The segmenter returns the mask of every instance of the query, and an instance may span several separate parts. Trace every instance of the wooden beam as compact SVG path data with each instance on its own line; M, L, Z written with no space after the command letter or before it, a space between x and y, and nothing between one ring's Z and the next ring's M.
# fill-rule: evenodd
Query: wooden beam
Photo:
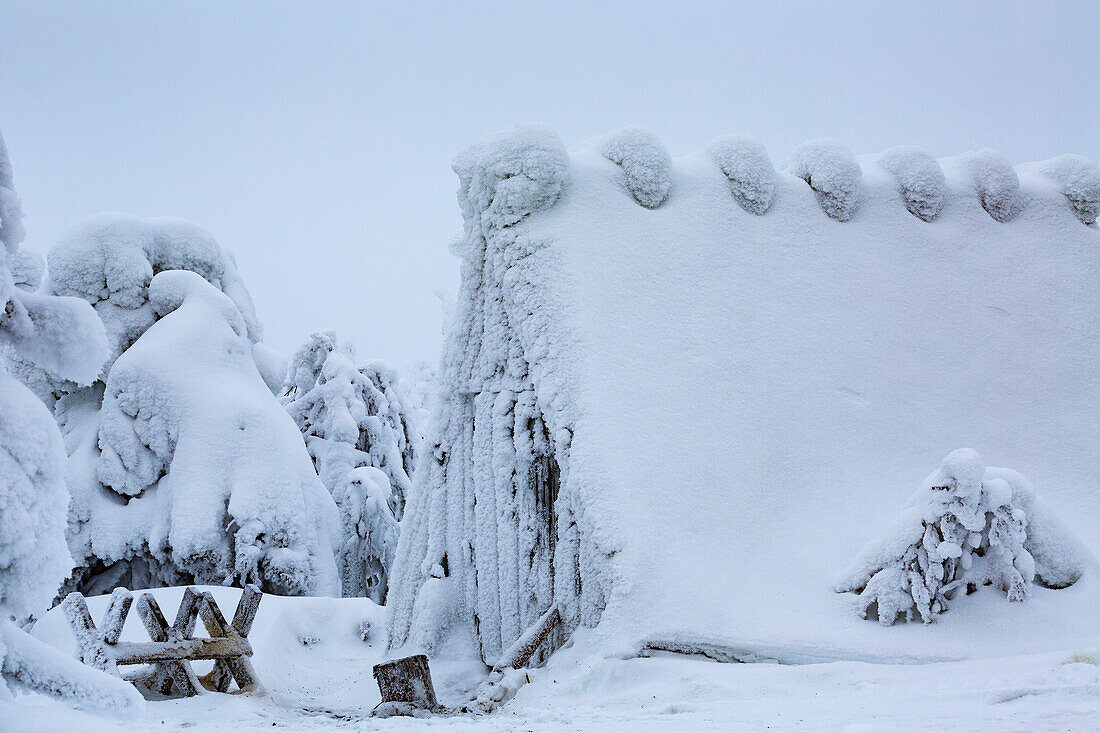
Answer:
M114 662L119 665L146 664L171 661L225 659L243 655L252 655L252 648L248 641L243 639L221 638L176 639L169 642L119 642L114 648Z
M498 672L507 669L518 669L526 666L531 657L555 627L561 623L560 613L556 604L548 610L503 653L495 665L493 671Z

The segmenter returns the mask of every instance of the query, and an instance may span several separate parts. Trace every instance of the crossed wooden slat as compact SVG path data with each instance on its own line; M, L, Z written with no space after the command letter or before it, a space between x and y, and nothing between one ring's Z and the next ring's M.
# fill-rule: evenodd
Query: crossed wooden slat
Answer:
M127 590L121 587L114 591L100 628L95 627L83 595L72 592L61 604L76 636L82 662L120 677L118 665L154 664L152 677L132 680L161 695L169 695L174 689L178 695L187 696L199 694L203 688L219 692L227 692L232 679L241 691L253 691L261 687L249 659L253 652L248 637L262 594L256 586L248 584L243 591L231 624L227 623L212 595L190 587L186 589L174 622L170 627L153 594L143 593L137 601L137 609L152 642L121 642L119 638L134 596ZM214 659L213 671L200 679L195 676L189 661ZM197 618L202 619L210 638L192 638Z

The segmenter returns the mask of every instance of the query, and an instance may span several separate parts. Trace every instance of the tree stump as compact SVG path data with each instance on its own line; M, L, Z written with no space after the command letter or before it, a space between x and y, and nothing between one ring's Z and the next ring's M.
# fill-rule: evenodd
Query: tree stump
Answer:
M375 665L372 670L380 691L382 703L408 703L414 707L432 710L439 708L432 681L427 656L420 654Z

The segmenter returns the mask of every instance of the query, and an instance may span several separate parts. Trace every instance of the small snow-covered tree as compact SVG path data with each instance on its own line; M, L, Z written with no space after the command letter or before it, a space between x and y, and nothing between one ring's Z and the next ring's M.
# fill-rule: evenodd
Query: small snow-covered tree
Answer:
M338 556L342 584L346 595L368 596L378 604L384 603L389 574L399 537L399 524L392 507L393 493L388 475L373 466L360 466L347 471L339 481L333 496L340 510L343 529L342 543Z
M396 373L382 362L372 361L356 367L353 345L339 343L333 331L317 332L296 352L289 369L282 402L301 431L322 481L332 494L343 518L344 534L339 559L345 596L368 596L380 603L384 601L396 536L396 522L400 519L410 487L416 434L410 423L410 411L400 390Z
M844 573L836 586L836 591L859 593L859 614L865 618L873 611L882 625L891 625L901 618L911 620L917 615L926 623L932 622L937 614L946 611L954 598L988 584L1006 593L1009 601L1022 602L1028 597L1033 580L1048 587L1065 587L1079 579L1081 564L1075 551L1076 544L1055 519L1044 513L1030 484L1020 474L1006 469L986 468L975 450L959 449L950 453L910 500L908 509L883 538L865 548Z
M27 635L17 624L45 609L73 564L65 542L65 514L69 499L64 480L65 453L61 435L47 408L25 387L6 373L0 364L0 700L11 696L11 688L28 688L94 707L134 708L141 701L134 690L120 680L79 664ZM34 259L18 248L23 238L20 203L13 186L12 168L0 135L0 343L7 352L76 383L93 381L108 351L103 327L89 306L78 299L42 297L28 291L36 284L26 277L26 263Z

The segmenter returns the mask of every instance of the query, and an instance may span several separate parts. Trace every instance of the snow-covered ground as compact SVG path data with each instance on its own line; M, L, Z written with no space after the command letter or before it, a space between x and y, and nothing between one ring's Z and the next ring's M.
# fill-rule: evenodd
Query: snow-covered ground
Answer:
M0 702L0 730L18 732L144 730L234 731L288 728L296 730L417 730L446 728L486 731L629 730L634 731L775 729L780 730L1100 730L1100 649L1068 649L1063 652L976 661L904 665L839 662L799 665L717 663L705 658L659 653L651 657L593 659L577 651L584 641L554 657L549 667L531 672L531 680L508 705L488 716L464 715L423 719L370 719L370 712L379 699L371 668L384 656L383 610L367 599L291 598L264 596L250 637L255 649L254 664L267 692L255 695L206 694L191 699L147 702L134 720L78 710L38 695L19 695L13 704ZM484 672L479 666L432 660L433 676L442 702L453 705L468 699ZM55 609L36 625L34 634L59 648L76 650L64 616ZM154 591L170 617L183 594L180 588ZM225 613L231 614L240 591L210 587ZM122 638L141 639L145 633L132 612ZM92 616L98 619L106 606L106 597L89 599Z

